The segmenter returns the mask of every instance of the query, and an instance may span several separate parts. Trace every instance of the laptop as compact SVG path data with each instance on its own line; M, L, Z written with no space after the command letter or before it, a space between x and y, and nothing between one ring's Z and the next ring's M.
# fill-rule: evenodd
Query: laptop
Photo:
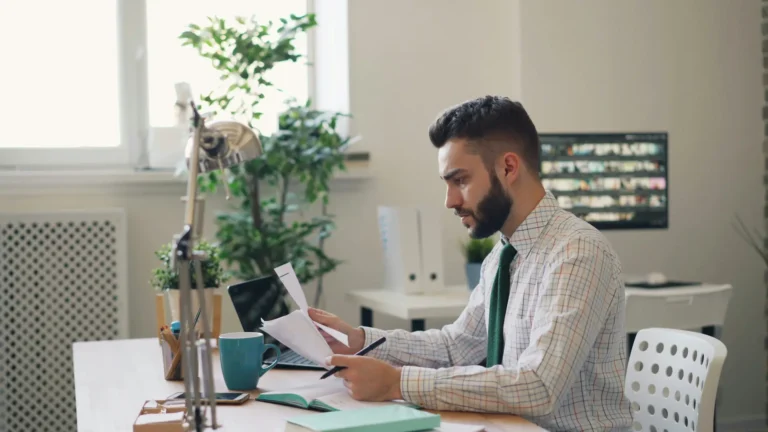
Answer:
M227 290L244 332L259 332L262 324L262 319L267 320L275 319L288 314L290 311L287 306L272 315L268 316L276 301L281 295L285 295L285 288L276 276L263 277L228 286ZM269 335L264 333L266 343L273 343L279 346L281 353L279 360L275 367L280 368L326 370L325 368L302 356L280 343ZM271 350L267 352L272 356L264 359L264 364L271 364L275 358Z

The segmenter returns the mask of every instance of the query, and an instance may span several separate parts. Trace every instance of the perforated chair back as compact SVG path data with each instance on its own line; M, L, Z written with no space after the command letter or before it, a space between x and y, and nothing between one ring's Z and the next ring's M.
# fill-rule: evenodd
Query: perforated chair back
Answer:
M631 402L634 418L633 429L655 432L697 431L708 432L713 431L715 399L722 367L727 355L727 350L724 344L713 337L689 331L659 328L651 328L638 331L630 357L625 384L625 394Z

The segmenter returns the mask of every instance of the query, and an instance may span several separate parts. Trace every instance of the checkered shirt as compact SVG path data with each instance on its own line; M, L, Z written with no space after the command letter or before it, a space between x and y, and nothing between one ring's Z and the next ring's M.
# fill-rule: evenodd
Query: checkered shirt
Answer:
M559 207L556 198L547 190L545 197L508 240L503 236L482 264L480 282L471 294L468 304L455 322L442 328L416 332L401 330L387 331L364 327L366 345L382 336L387 336L387 342L369 354L402 368L400 387L404 399L428 409L455 411L498 412L519 415L550 431L629 430L632 424L630 404L623 391L626 367L625 298L618 257L602 234L584 221ZM511 265L511 283L503 330L505 343L502 364L488 368L481 365L486 357L488 320L491 293L502 246L509 241L518 252Z

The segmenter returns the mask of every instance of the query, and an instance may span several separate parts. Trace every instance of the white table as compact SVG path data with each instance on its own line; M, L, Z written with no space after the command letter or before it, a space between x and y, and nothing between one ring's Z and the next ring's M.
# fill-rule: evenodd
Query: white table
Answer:
M631 349L635 334L641 329L651 327L660 327L687 330L696 330L701 329L702 333L715 337L717 329L723 327L729 302L733 289L730 284L702 284L668 288L661 288L649 289L628 287L625 292L626 300L626 330L630 337L628 343Z
M681 329L703 329L704 333L714 336L715 329L723 325L732 289L731 285L702 284L670 288L626 288L626 331L630 334L630 338L641 329L651 327L663 327ZM424 330L426 318L455 318L461 313L467 304L471 292L464 286L446 288L444 292L419 294L405 294L390 290L355 291L347 294L347 299L361 309L361 326L373 326L373 311L384 313L410 322L412 331Z
M399 318L410 321L412 331L425 330L425 318L457 318L467 304L471 293L467 286L463 286L447 287L444 291L436 293L414 294L405 294L390 290L355 291L347 294L347 299L361 308L361 325L371 327L373 326L373 311L387 314Z
M74 344L73 353L78 432L129 432L145 400L164 398L173 393L183 391L183 381L166 381L163 376L160 348L156 338L93 342L79 342ZM218 423L224 427L215 430L224 432L245 431L279 432L284 430L286 419L295 416L318 414L313 411L250 400L241 406L217 406ZM445 422L485 425L487 432L517 431L522 432L540 432L544 430L530 422L515 415L429 411L439 413ZM259 381L259 390L250 392L253 397L262 391L286 389L317 381L321 371L279 369L275 368L265 374ZM215 391L228 391L222 375L218 353L214 352L213 361Z

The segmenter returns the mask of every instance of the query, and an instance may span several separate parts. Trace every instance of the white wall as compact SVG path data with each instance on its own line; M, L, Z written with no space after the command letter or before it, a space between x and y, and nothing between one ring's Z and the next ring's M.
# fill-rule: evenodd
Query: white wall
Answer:
M670 143L670 229L665 231L610 232L607 236L620 254L626 273L661 271L676 279L731 283L735 290L722 338L730 350L723 374L721 417L747 417L765 413L764 298L763 265L734 232L730 224L736 212L751 226L762 228L763 187L761 54L760 1L689 0L672 2L661 0L625 0L617 2L591 0L576 2L552 1L521 2L523 101L541 131L669 131Z
M729 228L731 215L738 211L751 225L762 225L761 80L759 21L759 1L653 1L523 2L500 0L467 1L453 0L395 0L386 2L350 1L350 108L355 117L353 127L372 154L371 180L334 180L331 211L337 215L338 230L327 244L330 254L347 262L326 280L326 308L357 324L360 313L344 301L344 294L351 290L376 288L383 279L375 214L377 204L416 204L442 206L444 189L437 176L436 157L425 133L430 122L445 107L486 93L521 97L541 132L565 131L666 130L670 133L671 228L666 231L620 232L608 234L630 274L659 270L677 278L731 283L737 288L723 336L732 354L724 370L722 417L763 415L765 355L761 346L766 327L761 315L765 296L761 265ZM55 191L31 196L0 194L0 210L32 210L118 206L128 209L131 337L149 337L154 334L153 293L147 284L155 261L153 251L181 228L183 186L164 184L150 188L134 186L98 190L86 195ZM448 210L442 218L448 283L464 284L462 260L456 245L466 234ZM205 233L214 238L213 212L226 206L220 196L209 201ZM225 302L224 332L239 328L230 304ZM375 315L376 326L388 328L408 326L406 322ZM432 320L426 324L435 327L448 321Z
M339 293L349 290L376 287L383 279L378 229L375 222L377 205L418 205L444 208L444 185L439 179L435 149L428 140L428 125L448 106L485 94L506 94L516 98L520 93L519 30L509 24L514 23L519 10L517 1L499 0L476 2L470 6L463 0L436 0L424 1L396 0L387 2L367 1L349 1L350 44L351 111L355 117L353 127L362 137L371 152L374 178L365 195L348 210L357 209L355 222L364 254L349 264L360 270L359 274L351 267L338 273L335 286ZM448 284L465 284L462 257L458 249L459 240L467 239L465 231L453 214L446 210L442 217L446 277ZM375 313L374 324L382 327L408 326L404 323ZM337 311L357 323L359 311L346 309L342 304L331 303ZM339 237L334 244L341 249L350 247ZM438 326L449 321L433 320L426 325Z

